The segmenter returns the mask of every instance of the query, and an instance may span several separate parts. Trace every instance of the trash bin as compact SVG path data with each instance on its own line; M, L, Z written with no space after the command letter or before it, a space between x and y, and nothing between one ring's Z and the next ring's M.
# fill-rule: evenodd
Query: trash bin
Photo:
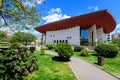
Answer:
M102 56L98 56L98 65L103 66L104 64L104 57Z

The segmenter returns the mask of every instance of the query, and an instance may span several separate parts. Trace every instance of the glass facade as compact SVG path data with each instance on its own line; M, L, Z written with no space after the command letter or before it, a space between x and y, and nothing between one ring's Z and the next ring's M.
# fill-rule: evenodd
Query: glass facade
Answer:
M80 41L82 46L88 46L88 29L81 29L80 31L80 35L81 39L80 37L81 40Z

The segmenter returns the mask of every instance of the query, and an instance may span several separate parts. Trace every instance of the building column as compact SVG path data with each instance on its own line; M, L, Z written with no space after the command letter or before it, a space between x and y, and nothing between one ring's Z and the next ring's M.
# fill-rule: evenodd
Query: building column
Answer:
M46 34L44 33L42 33L42 38L41 39L42 45L45 45L46 43Z
M88 31L89 31L88 35L89 37L88 36L89 45L93 45L92 46L97 42L97 36L96 25L95 24L89 28Z

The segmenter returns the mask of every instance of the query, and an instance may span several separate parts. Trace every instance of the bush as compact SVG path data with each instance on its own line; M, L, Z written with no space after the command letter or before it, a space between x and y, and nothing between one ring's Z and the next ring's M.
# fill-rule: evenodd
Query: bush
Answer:
M119 48L120 50L120 40L119 39L116 39L112 40L112 43L117 45Z
M3 53L0 54L0 79L7 80L21 80L24 78L22 77L28 75L28 73L32 72L37 69L36 58L27 48L27 52L25 47L12 46L11 48ZM12 47L16 47L17 48L12 48Z
M44 55L45 53L45 48L41 47L41 48L40 52L41 50L41 55Z
M60 43L55 46L55 51L59 53L58 54L61 58L65 60L69 60L69 58L73 55L73 51L71 46L68 44Z
M75 46L74 49L75 52L79 52L84 48L81 46Z
M108 58L113 58L118 54L119 50L117 46L113 44L101 44L97 45L94 49L98 54L99 56L110 57Z
M85 48L83 48L80 53L81 56L89 56L89 53L87 49Z
M52 50L53 49L53 45L51 44L46 44L46 46L48 50Z

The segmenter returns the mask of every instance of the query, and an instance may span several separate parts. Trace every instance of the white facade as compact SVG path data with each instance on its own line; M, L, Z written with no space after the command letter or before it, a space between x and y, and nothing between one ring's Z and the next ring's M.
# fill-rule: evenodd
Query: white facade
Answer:
M51 31L47 31L45 35L44 33L42 37L43 37L43 43L45 44L49 44L64 43L69 43L71 45L75 45L79 46L81 42L80 41L80 26L76 26L76 27L69 28L61 30ZM102 27L98 29L97 29L95 24L91 26L88 30L88 42L93 44L93 42L98 42L96 41L101 42L102 42L106 40L107 40L107 34L105 34Z
M46 34L46 45L48 43L53 44L61 42L68 43L71 45L80 45L80 27L78 26L75 27L66 29L54 31L47 31Z

